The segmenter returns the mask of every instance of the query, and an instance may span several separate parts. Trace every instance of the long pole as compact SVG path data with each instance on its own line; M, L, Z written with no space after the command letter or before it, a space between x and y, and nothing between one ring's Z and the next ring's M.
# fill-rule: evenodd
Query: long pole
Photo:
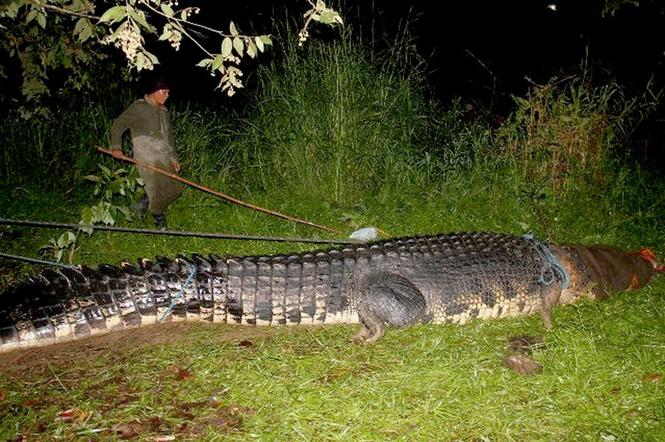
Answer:
M181 182L189 186L218 197L237 205L274 216L280 218L317 228L322 230L341 235L343 234L340 230L317 224L301 219L280 213L275 211L250 204L220 192L183 178L178 175L133 159L123 155L120 157L115 156L111 151L100 147L96 147L97 150L103 153L158 173L164 175Z

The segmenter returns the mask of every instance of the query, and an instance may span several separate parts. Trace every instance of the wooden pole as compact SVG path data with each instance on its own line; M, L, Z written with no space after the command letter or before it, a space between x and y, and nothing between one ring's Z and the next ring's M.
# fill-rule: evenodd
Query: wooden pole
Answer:
M127 156L117 157L109 150L100 147L96 147L97 150L103 153L119 159L153 171L181 182L189 186L218 197L237 205L244 207L273 216L313 227L318 229L337 234L342 235L342 231L325 226L317 224L301 219L247 203L225 194L196 183L181 177L175 174L141 162Z

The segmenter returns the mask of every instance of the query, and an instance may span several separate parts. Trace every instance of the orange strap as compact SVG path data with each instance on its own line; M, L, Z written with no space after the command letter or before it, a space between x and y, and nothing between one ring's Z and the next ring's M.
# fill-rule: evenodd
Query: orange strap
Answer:
M656 272L665 272L665 265L658 265L658 258L652 250L648 248L642 248L637 254L651 264L654 268Z

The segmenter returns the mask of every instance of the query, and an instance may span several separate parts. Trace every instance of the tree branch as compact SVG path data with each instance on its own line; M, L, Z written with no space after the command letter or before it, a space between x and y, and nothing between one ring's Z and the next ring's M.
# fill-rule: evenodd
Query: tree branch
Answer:
M49 4L34 0L30 1L39 7L63 14L84 18L99 20L100 17L92 15L77 11L68 10L68 9Z

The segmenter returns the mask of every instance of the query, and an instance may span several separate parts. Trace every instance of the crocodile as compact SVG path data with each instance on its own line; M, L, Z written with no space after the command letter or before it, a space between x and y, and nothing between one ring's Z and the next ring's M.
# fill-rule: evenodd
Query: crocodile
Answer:
M608 246L552 245L528 236L481 232L463 232L399 238L289 255L226 257L197 255L137 260L116 265L51 267L0 294L0 351L43 345L131 327L166 321L191 320L252 325L358 323L363 326L352 340L362 343L371 343L382 337L388 326L405 327L418 323L464 323L475 318L487 319L539 313L548 329L552 326L551 314L555 305L571 303L585 297L601 299L616 291L637 289L647 284L657 271L663 270L650 250L627 252Z

